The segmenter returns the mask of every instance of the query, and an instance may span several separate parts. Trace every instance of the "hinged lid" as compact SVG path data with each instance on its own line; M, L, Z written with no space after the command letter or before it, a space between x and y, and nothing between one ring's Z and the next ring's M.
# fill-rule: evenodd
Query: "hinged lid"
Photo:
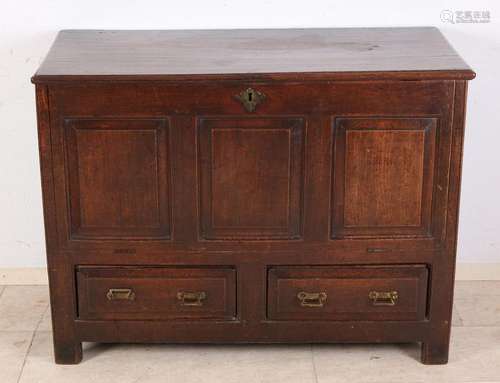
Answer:
M476 75L452 48L437 28L427 27L406 28L291 29L136 31L70 30L61 31L42 65L33 78L33 82L84 80L203 80L207 79L280 80L295 80L420 79L471 79Z

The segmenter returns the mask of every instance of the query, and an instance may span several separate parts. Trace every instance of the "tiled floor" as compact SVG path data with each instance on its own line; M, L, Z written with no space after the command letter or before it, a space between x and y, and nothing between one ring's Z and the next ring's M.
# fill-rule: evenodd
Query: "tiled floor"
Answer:
M5 383L77 383L81 382L130 383L173 382L191 383L260 382L285 383L382 382L386 383L397 382L500 382L500 282L485 281L481 282L457 282L454 312L450 364L443 366L425 366L419 363L419 345L386 345L214 346L148 345L108 345L84 344L84 361L77 366L62 366L53 364L50 313L48 309L48 290L46 286L0 286L0 382Z

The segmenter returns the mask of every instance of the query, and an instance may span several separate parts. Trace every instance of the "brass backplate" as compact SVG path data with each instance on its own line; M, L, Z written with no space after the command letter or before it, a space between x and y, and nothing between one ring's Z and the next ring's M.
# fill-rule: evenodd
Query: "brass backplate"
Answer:
M266 99L266 95L263 93L255 90L251 88L247 88L247 89L241 92L234 97L242 103L245 109L249 112L254 112L257 106L261 103Z

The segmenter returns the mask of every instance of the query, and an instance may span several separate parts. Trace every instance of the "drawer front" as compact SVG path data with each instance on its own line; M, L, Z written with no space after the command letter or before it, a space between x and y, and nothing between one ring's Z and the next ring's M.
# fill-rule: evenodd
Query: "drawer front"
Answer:
M275 267L268 270L268 317L273 320L424 320L426 313L426 305L428 270L423 264L413 266L365 266L343 267Z
M236 318L236 279L235 270L231 268L180 268L152 267L148 268L130 267L79 267L77 271L79 319L102 319L107 320L126 319L223 319L230 320Z

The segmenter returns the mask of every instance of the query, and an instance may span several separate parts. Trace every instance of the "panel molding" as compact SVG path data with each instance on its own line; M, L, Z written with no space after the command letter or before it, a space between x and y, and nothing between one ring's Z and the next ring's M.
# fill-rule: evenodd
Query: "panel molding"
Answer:
M115 118L111 117L95 118L72 118L64 118L63 124L64 130L65 174L67 182L68 232L69 240L112 240L171 239L172 215L171 191L170 132L170 124L168 118ZM154 204L148 209L141 210L131 201L135 215L130 220L143 219L148 222L141 224L132 223L114 224L109 223L96 225L91 222L85 222L85 212L83 207L81 191L81 150L78 145L78 135L84 132L89 133L96 132L118 134L153 134L148 138L154 148L154 152L142 154L152 154L155 177L147 177L148 182L154 182L154 188L148 191L152 194ZM130 143L137 146L137 139L130 139ZM118 221L123 221L123 217L114 217ZM138 184L136 196L142 186ZM112 174L119 180L119 174ZM138 161L146 161L143 157ZM141 192L145 195L147 189ZM96 193L90 193L94 198ZM130 168L123 171L129 172Z
M237 240L266 240L273 239L292 240L302 238L303 216L303 201L305 150L305 119L300 117L277 116L269 117L226 116L222 117L211 116L197 118L198 155L199 230L201 239L226 241ZM263 148L269 153L247 153L256 162L269 160L268 156L271 149L282 155L286 149L286 163L278 163L279 159L272 158L276 166L260 167L265 176L286 168L286 195L281 194L281 202L279 191L269 190L273 194L274 202L278 198L280 209L274 204L270 207L282 211L272 217L260 205L256 215L261 214L263 218L250 214L245 215L244 206L241 196L231 196L232 200L226 203L238 214L238 218L233 218L219 211L223 200L216 201L215 188L226 190L225 181L234 181L241 177L241 169L231 169L227 163L234 163L251 173L249 165L239 161L235 157L237 150L230 145L240 145L244 151L244 136L255 144L260 133L266 133L274 135L282 133L286 134L287 148L271 147L280 143L280 137L270 137L271 143L262 140L263 146L267 143L271 146ZM223 179L218 185L214 185L216 175L213 170L222 166ZM228 147L224 150L215 150L214 145L224 145L222 135L227 135ZM227 157L217 163L212 153ZM271 186L284 182L268 177ZM257 189L253 192L262 199L263 191ZM240 193L241 188L230 188ZM261 218L263 222L257 221ZM245 221L240 223L235 221Z
M437 224L440 212L444 212L441 201L435 201L435 189L439 182L435 169L442 158L442 153L439 149L441 131L438 116L414 116L396 117L364 116L362 117L338 117L333 119L332 138L332 155L331 238L438 238L440 229ZM421 170L417 160L414 164L417 172L422 178L420 186L420 198L415 196L414 205L419 210L410 213L414 216L404 216L404 211L399 212L401 217L388 217L384 223L384 217L377 217L375 210L372 217L368 217L368 213L363 215L361 208L353 205L354 201L349 202L347 198L353 195L345 196L349 191L347 181L349 171L347 162L348 156L347 151L348 137L350 132L386 132L391 133L422 132L422 143L418 143L418 136L413 136L414 144L423 146L421 153L422 159ZM346 217L351 210L361 215L360 221L376 221L372 224L356 224L354 218ZM402 223L394 223L389 220L398 221ZM400 148L393 143L393 148ZM389 162L387 166L393 165ZM406 191L410 192L411 187Z

